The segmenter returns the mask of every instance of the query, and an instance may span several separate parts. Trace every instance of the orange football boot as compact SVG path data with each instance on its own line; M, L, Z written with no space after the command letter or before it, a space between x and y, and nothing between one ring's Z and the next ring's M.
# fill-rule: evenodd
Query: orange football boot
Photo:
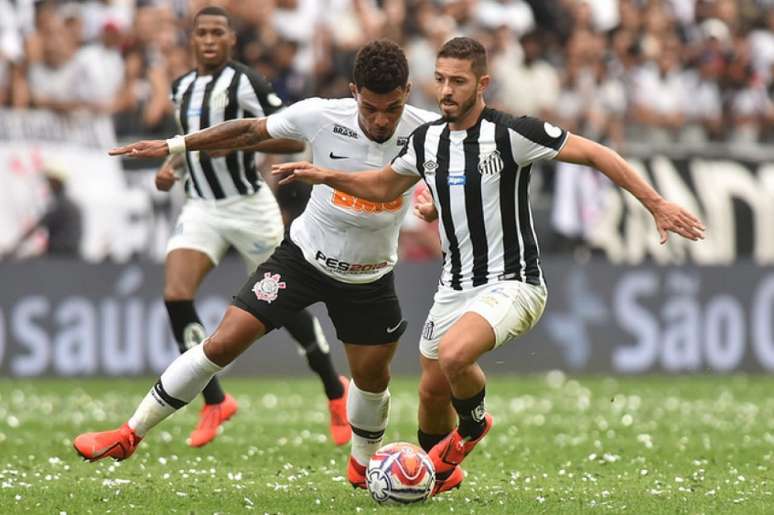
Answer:
M117 461L121 461L129 457L134 453L142 438L136 435L126 422L119 429L101 432L85 433L78 436L74 440L73 445L77 453L86 460L93 462L105 458L110 457Z
M434 496L439 494L459 487L464 479L464 472L460 466L455 466L445 479L440 479L436 475L436 481L431 495Z
M432 461L437 474L443 474L452 470L455 466L460 464L479 442L484 438L491 428L493 424L493 419L490 414L486 414L484 431L479 437L473 440L462 437L459 433L457 428L448 436L432 448L428 454Z
M328 401L328 406L330 414L330 431L334 444L338 446L344 445L350 441L352 433L351 427L348 420L347 411L347 404L349 380L344 376L340 376L340 380L343 386L344 390L342 397Z
M197 448L205 445L211 442L219 433L222 424L233 416L237 412L238 408L236 400L230 395L226 394L223 402L216 404L205 404L200 411L198 424L187 440L189 446Z
M366 467L359 464L351 455L348 463L347 474L348 480L353 487L354 488L360 488L365 489L367 488L365 475L366 471Z

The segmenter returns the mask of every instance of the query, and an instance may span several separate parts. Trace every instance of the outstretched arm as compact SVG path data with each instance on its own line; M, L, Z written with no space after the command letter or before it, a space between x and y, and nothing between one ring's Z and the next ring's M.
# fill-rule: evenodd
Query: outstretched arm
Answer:
M388 202L394 200L417 182L420 177L398 174L388 165L380 170L375 170L359 172L341 172L316 166L305 161L273 165L272 174L277 175L281 178L279 185L287 184L297 180L313 184L325 184L339 191L367 200L375 202Z
M169 140L146 140L109 150L109 155L126 155L130 157L163 157L172 153L182 153L186 151L209 150L233 150L252 147L271 138L266 127L266 118L247 118L222 122L204 130L192 133L185 136L178 136Z
M555 158L560 161L584 165L596 168L612 180L615 184L631 193L650 211L654 218L663 244L667 241L669 231L694 241L703 239L705 227L697 217L678 205L664 199L617 153L610 148L574 134L569 134L566 143Z

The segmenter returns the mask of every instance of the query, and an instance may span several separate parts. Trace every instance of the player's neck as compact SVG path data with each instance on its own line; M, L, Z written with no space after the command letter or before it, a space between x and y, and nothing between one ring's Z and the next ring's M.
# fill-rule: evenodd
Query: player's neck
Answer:
M482 112L486 106L483 97L480 96L472 108L461 118L453 122L449 122L449 129L453 131L461 131L469 129L477 124Z
M197 74L200 76L204 76L215 75L227 65L228 61L229 60L225 60L225 61L217 65L212 66L208 66L203 64L197 64Z

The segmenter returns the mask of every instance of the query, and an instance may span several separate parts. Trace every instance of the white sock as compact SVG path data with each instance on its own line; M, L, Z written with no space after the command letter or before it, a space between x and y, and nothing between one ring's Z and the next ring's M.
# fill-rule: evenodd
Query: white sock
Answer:
M129 427L139 436L143 437L148 431L177 410L192 401L203 389L215 374L223 369L209 360L204 353L203 345L195 345L173 361L163 373L158 381L142 401L128 423Z
M347 406L349 420L353 430L351 445L351 454L360 465L366 466L374 452L382 446L384 431L388 423L390 404L390 394L389 389L378 393L367 392L360 389L352 380L349 385L349 392Z

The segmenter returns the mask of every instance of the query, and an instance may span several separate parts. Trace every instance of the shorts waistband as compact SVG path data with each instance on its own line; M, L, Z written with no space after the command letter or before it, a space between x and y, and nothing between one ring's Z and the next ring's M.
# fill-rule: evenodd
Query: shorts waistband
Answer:
M260 194L261 190L259 187L259 190L252 194L236 195L231 196L221 199L208 199L204 198L188 197L187 201L215 208L221 208L229 206L239 202L255 198Z

